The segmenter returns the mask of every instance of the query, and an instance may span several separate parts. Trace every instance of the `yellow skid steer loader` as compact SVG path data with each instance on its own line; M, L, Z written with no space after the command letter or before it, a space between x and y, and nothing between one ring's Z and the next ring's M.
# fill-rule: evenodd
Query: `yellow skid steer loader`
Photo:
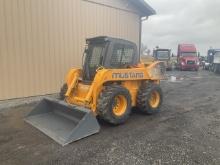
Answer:
M128 118L131 112L132 107L136 107L145 114L154 114L160 111L161 103L162 105L163 95L160 86L160 80L164 78L165 67L163 62L144 63L140 62L140 56L137 50L136 44L126 40L102 36L100 37L91 38L86 40L87 46L84 53L83 65L82 69L71 68L66 77L65 83L61 89L60 95L61 99L57 100L46 98L39 103L25 119L25 121L37 128L63 146L72 142L96 133L101 129L96 119L96 115L110 124L117 125L124 123Z

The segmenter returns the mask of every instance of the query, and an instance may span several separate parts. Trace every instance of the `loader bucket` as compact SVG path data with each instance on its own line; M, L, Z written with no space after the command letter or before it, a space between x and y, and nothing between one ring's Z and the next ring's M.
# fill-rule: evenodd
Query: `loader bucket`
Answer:
M100 127L95 117L90 110L86 108L68 104L63 101L51 99L49 98L45 98L26 116L24 120L44 133L63 146L68 144L72 142L99 132Z

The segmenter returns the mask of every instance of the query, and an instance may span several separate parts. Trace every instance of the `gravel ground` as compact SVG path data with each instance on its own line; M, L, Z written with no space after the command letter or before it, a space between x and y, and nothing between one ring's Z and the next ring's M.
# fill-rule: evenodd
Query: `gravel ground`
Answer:
M20 106L0 111L0 164L5 165L20 164L18 165L31 164L75 164L115 164L113 165L130 164L149 164L156 165L165 164L170 165L175 164L206 164L210 165L214 164L219 165L220 163L220 76L205 71L193 72L168 72L170 79L162 82L162 86L164 93L164 102L160 113L153 116L149 116L143 115L134 111L127 123L117 127L113 127L101 122L101 129L100 133L62 147L46 136L23 121L24 117L36 104Z
M57 98L60 96L57 94L49 94L51 95L37 96L30 97L24 98L13 99L5 100L0 100L0 111L2 110L11 108L16 107L32 104L36 103L43 99L45 97Z

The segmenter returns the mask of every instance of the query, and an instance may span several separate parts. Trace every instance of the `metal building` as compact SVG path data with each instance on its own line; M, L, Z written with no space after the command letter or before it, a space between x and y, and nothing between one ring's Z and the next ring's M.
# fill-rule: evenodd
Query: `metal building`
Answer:
M81 60L84 48L86 38L103 35L127 39L133 41L139 45L141 37L141 18L154 14L156 12L143 0L0 0L0 90L0 100L47 94L53 93L57 93L64 80L65 75L69 68L73 67L81 67Z

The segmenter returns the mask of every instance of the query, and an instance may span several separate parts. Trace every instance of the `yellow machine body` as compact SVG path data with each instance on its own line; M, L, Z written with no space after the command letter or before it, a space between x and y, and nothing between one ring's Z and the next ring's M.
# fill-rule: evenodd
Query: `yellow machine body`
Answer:
M132 100L132 106L136 106L136 99L137 93L142 81L150 81L159 84L164 75L162 70L164 70L163 67L162 62L154 62L150 64L141 63L137 66L126 69L108 69L102 68L98 69L94 79L91 84L85 84L81 81L82 69L71 69L68 73L66 77L66 81L68 89L65 95L66 97L65 99L67 103L82 106L88 108L96 114L97 100L102 89L105 84L109 82L114 83L120 83L120 85L126 88L129 92L131 96Z
M118 125L124 123L128 118L131 113L131 109L136 106L145 113L152 114L159 112L163 97L162 91L159 85L160 84L160 80L164 78L165 67L163 62L148 62L140 61L136 44L125 40L106 37L95 37L97 38L87 39L88 47L85 51L86 55L83 64L82 69L78 68L70 69L66 76L65 82L60 92L60 99L44 98L28 115L25 119L25 121L41 131L62 145L66 145L70 143L94 134L99 132L100 128L99 124L96 118L98 116L105 121L111 124Z

